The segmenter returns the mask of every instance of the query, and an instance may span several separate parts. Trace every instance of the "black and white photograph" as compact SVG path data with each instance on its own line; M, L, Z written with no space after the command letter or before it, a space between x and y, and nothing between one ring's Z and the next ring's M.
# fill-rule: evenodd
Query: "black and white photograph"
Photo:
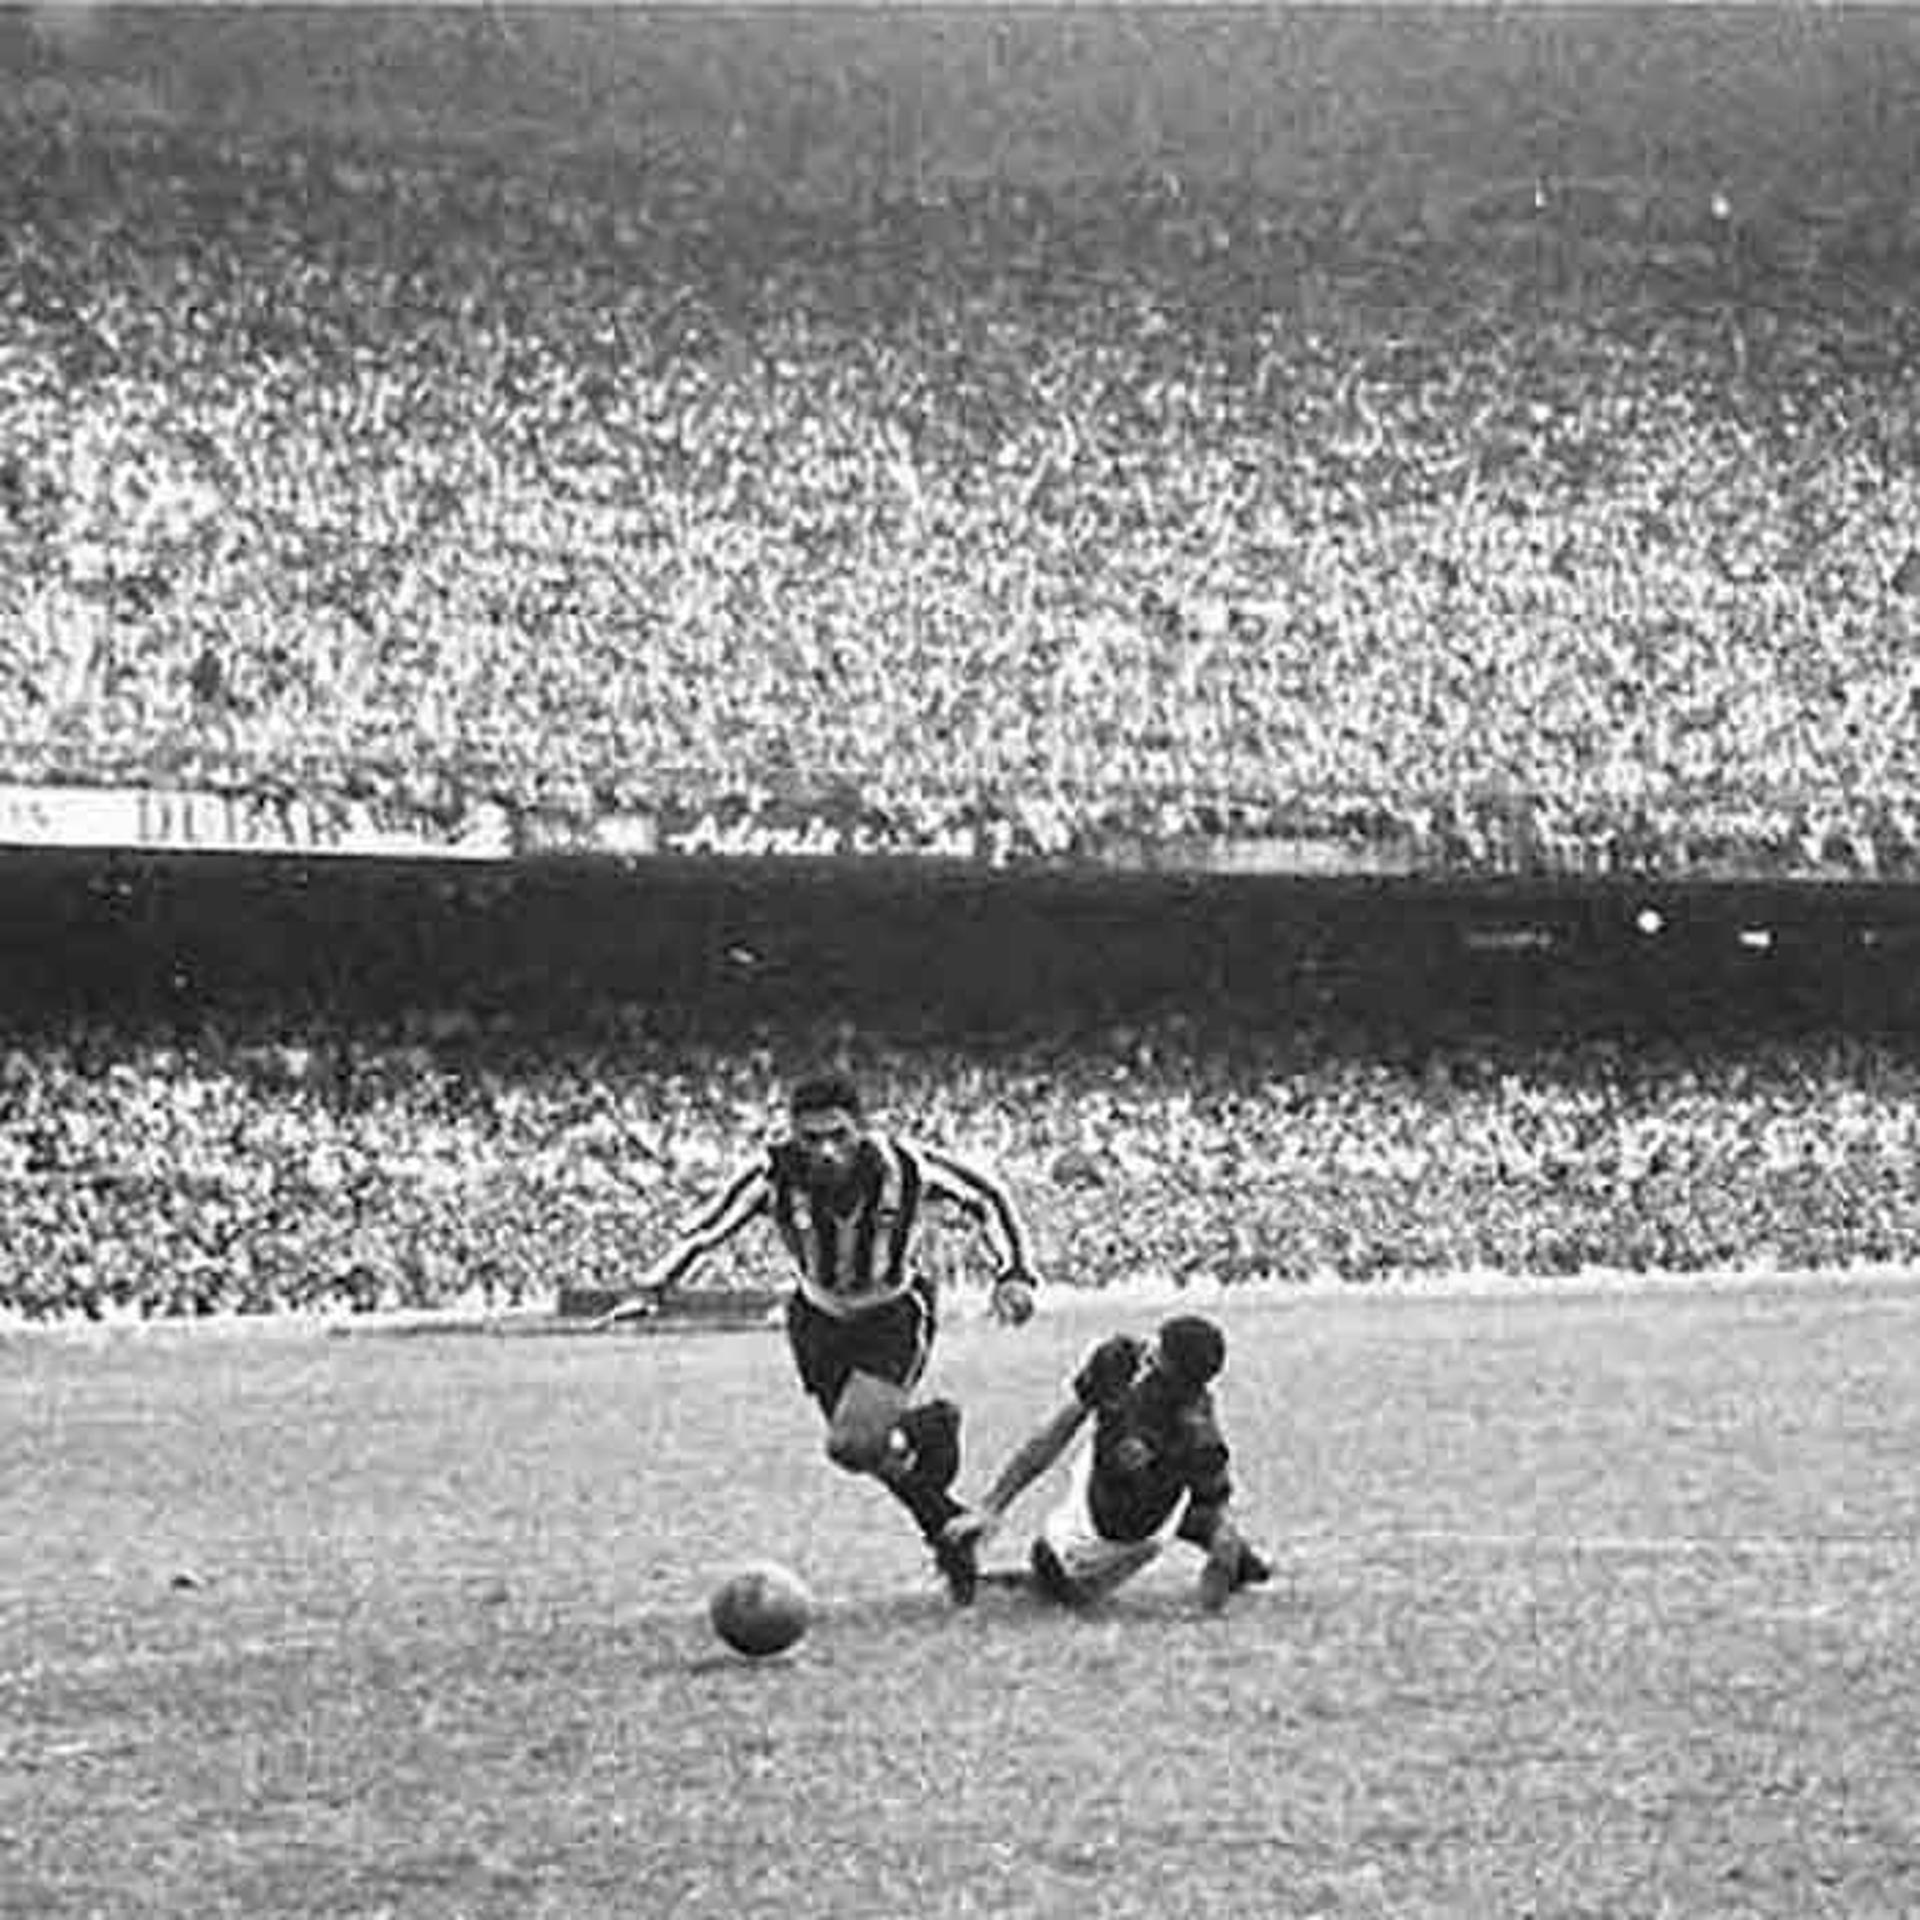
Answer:
M1828 4L186 4L0 0L0 1920L1915 1920L1920 1881L1920 7Z

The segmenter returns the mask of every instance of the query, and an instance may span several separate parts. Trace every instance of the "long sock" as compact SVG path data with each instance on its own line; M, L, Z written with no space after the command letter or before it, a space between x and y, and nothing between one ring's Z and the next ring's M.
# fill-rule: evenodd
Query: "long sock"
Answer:
M896 1424L912 1455L912 1470L943 1489L952 1487L960 1468L960 1410L953 1400L942 1398L908 1409Z
M882 1477L883 1483L910 1512L926 1538L933 1540L963 1509L949 1491L959 1471L960 1409L949 1399L937 1399L909 1409L898 1419L896 1431L905 1448Z
M884 1479L882 1483L914 1518L922 1534L929 1540L935 1540L947 1524L964 1510L945 1487L930 1479L917 1468L902 1475Z

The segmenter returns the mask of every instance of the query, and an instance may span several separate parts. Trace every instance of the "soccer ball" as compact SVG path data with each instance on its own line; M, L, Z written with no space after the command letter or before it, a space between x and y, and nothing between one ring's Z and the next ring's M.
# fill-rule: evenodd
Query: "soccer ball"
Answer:
M736 1651L755 1659L777 1654L794 1645L808 1629L812 1602L808 1589L795 1573L773 1562L755 1562L733 1572L715 1591L708 1606L711 1625L720 1638Z

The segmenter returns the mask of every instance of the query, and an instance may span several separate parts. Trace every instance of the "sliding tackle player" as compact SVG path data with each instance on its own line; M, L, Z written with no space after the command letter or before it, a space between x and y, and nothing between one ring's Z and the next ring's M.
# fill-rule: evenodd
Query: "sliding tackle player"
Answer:
M1268 1562L1243 1538L1230 1515L1229 1450L1216 1419L1210 1386L1225 1365L1225 1337L1215 1322L1186 1314L1167 1320L1151 1342L1121 1333L1094 1346L1072 1381L1065 1401L1013 1454L979 1505L949 1523L949 1540L980 1547L997 1529L1013 1501L1062 1457L1090 1421L1093 1432L1074 1462L1067 1493L1046 1519L1030 1548L1031 1584L1047 1598L1077 1608L1104 1599L1157 1558L1171 1539L1189 1542L1204 1553L1198 1591L1202 1608L1217 1613L1236 1590L1271 1578Z

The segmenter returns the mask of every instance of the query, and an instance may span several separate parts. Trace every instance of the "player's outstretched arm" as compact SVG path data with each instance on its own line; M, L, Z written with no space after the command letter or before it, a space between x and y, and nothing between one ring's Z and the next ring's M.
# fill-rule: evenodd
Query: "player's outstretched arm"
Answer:
M661 1275L663 1263L659 1263L619 1300L592 1323L596 1331L655 1313L663 1297L676 1285L683 1271L691 1269L692 1261L684 1268Z
M599 1329L654 1312L665 1295L689 1276L704 1260L771 1205L772 1185L768 1164L763 1156L732 1179L725 1189L704 1206L673 1245L645 1273L627 1294L593 1324Z
M1043 1425L1034 1430L1007 1461L974 1512L981 1539L995 1531L1011 1504L1061 1458L1092 1411L1076 1397L1059 1408Z
M1036 1279L1030 1259L1025 1229L1007 1186L985 1170L941 1148L918 1148L928 1193L953 1203L982 1227L990 1239L997 1269L988 1302L993 1316L1004 1324L1021 1325L1033 1316Z

